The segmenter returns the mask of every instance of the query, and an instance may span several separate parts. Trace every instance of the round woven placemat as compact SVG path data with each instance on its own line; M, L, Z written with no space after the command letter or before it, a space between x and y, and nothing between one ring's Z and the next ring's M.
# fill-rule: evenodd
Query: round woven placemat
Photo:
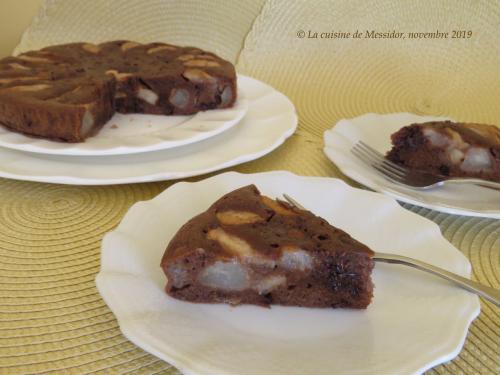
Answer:
M264 2L136 1L127 3L117 0L87 2L50 0L26 33L17 51L22 51L50 44L78 40L98 41L108 39L164 40L181 44L190 44L213 50L233 61L238 61L238 70L267 82L286 93L296 105L300 118L299 130L287 143L268 156L233 169L244 172L286 169L298 174L342 177L355 186L323 154L322 132L341 118L356 116L366 112L408 112L451 116L461 120L500 123L500 77L497 70L500 65L500 12L497 1L464 2L458 7L455 1L328 1L307 2L271 1ZM132 203L154 197L172 182L100 187L82 187L42 184L0 179L0 373L95 373L174 374L178 371L138 348L122 336L115 318L97 293L93 279L99 268L100 242L104 233L114 228ZM408 205L404 206L409 209L438 223L445 237L471 260L474 279L500 288L500 221L449 215ZM499 373L499 311L491 303L481 301L481 314L471 326L464 348L454 360L433 369L428 373L465 374ZM473 38L457 40L329 39L300 38L298 33L346 31L354 29L402 32L472 30Z

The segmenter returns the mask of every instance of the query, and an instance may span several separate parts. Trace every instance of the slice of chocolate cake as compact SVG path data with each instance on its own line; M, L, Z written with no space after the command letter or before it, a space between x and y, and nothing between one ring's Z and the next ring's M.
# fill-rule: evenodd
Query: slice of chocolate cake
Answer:
M412 169L452 177L471 177L500 182L500 128L493 125L489 125L469 123L455 123L448 121L441 122L430 122L410 125L402 128L391 136L393 147L386 155L389 160Z
M170 242L160 263L167 277L166 292L175 298L195 302L268 305L273 304L310 307L337 307L366 308L372 299L373 286L370 275L374 264L372 251L343 231L330 225L327 221L309 212L261 195L253 184L228 193L217 201L205 212L188 221L177 233Z
M186 115L209 109L231 107L236 99L236 75L233 64L211 53L192 47L180 47L162 43L143 44L127 41L114 41L97 45L88 43L77 43L53 46L0 60L0 124L12 130L36 136L69 142L79 142L96 133L110 118L115 112L173 115Z

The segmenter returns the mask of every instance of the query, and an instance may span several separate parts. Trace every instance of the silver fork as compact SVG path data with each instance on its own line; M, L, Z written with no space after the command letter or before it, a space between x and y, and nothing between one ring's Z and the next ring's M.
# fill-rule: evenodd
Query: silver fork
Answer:
M393 254L375 252L373 259L378 262L399 264L415 268L419 270L427 272L447 280L465 289L482 297L500 307L500 290L495 289L481 284L440 268L418 260L404 256ZM293 206L303 210L307 210L302 205L288 195L287 194L283 194L284 199Z
M439 176L428 173L410 170L389 160L381 153L362 141L358 141L351 149L352 154L365 164L375 169L387 179L393 182L414 188L424 190L451 183L456 184L461 184L465 183L470 184L479 185L500 190L500 183L474 178L452 178L445 176Z

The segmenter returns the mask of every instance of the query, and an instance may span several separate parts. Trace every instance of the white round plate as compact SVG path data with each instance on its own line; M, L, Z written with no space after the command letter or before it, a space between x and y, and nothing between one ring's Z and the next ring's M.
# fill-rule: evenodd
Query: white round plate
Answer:
M375 288L373 303L366 310L301 308L273 306L269 309L250 305L234 307L226 305L196 304L173 299L164 292L166 280L159 265L164 251L171 238L186 221L205 210L222 195L242 186L254 184L266 195L278 197L287 192L306 207L377 251L395 253L410 256L466 276L470 274L470 263L459 251L443 238L436 224L399 206L392 198L377 193L356 189L337 179L297 176L287 172L273 172L247 175L229 172L195 183L178 182L152 200L135 204L125 216L118 228L104 237L101 256L101 269L96 278L97 289L117 318L123 334L136 345L177 367L182 373L202 375L253 374L287 375L302 374L414 374L451 359L461 351L470 322L479 314L480 305L477 297L438 278L407 267L377 263L373 273Z
M246 85L249 81L238 76L238 99L233 108L204 111L188 116L170 116L135 114L122 114L116 113L95 136L91 137L80 143L72 143L58 142L40 138L32 137L11 131L0 125L0 147L29 152L54 155L76 155L81 156L120 155L164 150L187 145L218 135L236 125L243 117L247 111L248 105L245 95Z
M0 148L0 177L43 182L85 185L96 185L134 183L184 178L211 172L256 159L272 151L282 144L295 131L297 124L297 117L294 106L288 98L268 85L250 77L240 76L239 81L248 103L248 111L238 125L212 138L193 144L174 149L128 155L102 156L67 156L35 154Z
M404 126L420 122L450 120L450 118L423 116L407 113L379 114L370 113L351 119L344 119L340 121L331 129L324 133L325 146L324 151L330 160L346 175L356 181L376 191L384 193L404 202L452 214L483 217L500 218L500 193L496 190L469 185L455 186L448 185L424 191L409 188L387 180L375 170L367 166L356 158L350 151L353 145L359 140L363 141L384 154L392 148L390 136Z

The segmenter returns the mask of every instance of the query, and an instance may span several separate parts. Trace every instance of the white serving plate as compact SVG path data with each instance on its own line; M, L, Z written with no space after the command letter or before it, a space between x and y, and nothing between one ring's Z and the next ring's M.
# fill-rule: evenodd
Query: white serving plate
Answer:
M295 132L298 121L294 106L287 97L270 86L258 80L244 76L239 76L239 85L248 103L248 112L237 125L221 134L197 143L173 149L128 155L96 156L80 156L48 155L29 153L4 148L0 148L0 177L24 180L55 183L85 185L99 185L132 183L176 179L208 173L262 157L278 147Z
M233 108L204 111L190 116L171 116L136 114L125 114L116 113L95 136L91 137L80 143L69 143L53 141L41 138L32 137L11 131L7 127L0 126L0 147L29 152L52 155L94 156L107 155L122 155L170 149L195 143L215 136L229 129L238 124L248 110L248 103L244 96L245 86L249 81L239 76L238 84L242 86L238 90L238 99Z
M272 172L247 175L229 172L195 183L179 182L151 200L134 204L117 229L105 236L102 244L101 269L96 278L97 289L117 318L123 334L136 345L177 367L182 373L202 375L253 374L288 375L301 374L416 374L455 357L461 350L471 321L479 314L480 305L477 297L438 278L406 267L377 263L373 273L375 292L373 301L367 310L335 309L313 309L273 306L269 309L255 306L239 306L196 304L175 300L164 293L166 279L160 267L160 260L169 241L180 227L193 216L204 211L223 194L249 184L254 184L265 194L275 198L286 192L311 210L377 251L407 255L441 267L464 276L469 276L471 267L465 256L443 238L436 224L399 206L394 199L380 194L352 188L339 179L297 176L287 172Z
M370 113L351 119L344 119L340 121L331 129L326 131L324 135L324 151L330 160L346 175L356 181L374 190L391 196L401 201L428 208L452 214L483 217L500 218L500 191L471 185L454 186L448 185L428 190L418 190L405 187L387 180L375 170L367 166L356 158L350 151L353 145L360 139L385 155L391 148L390 136L402 127L414 123L433 121L451 120L449 118L426 116L420 116L408 113L379 114Z

